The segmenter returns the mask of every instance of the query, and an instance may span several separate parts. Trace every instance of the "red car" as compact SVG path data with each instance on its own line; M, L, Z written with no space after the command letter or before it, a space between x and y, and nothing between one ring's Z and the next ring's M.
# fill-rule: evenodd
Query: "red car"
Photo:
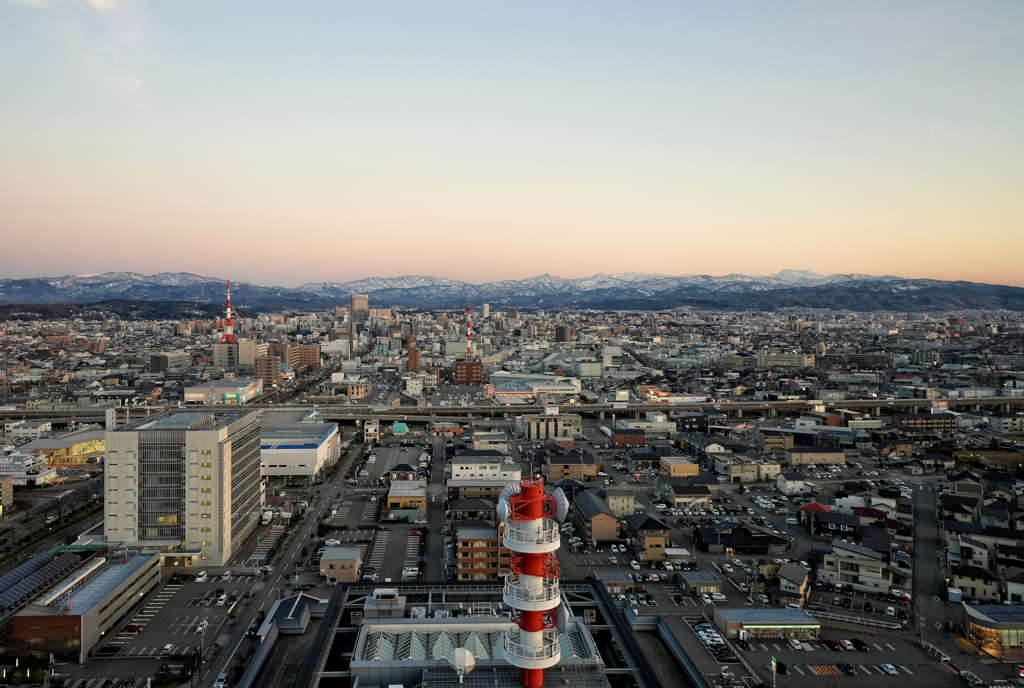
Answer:
M410 531L410 536L422 536L422 532L418 530L414 530Z
M140 632L143 630L143 626L135 624L127 624L124 630L128 632Z
M837 640L826 638L822 640L823 645L824 644L832 650L842 650L841 646Z

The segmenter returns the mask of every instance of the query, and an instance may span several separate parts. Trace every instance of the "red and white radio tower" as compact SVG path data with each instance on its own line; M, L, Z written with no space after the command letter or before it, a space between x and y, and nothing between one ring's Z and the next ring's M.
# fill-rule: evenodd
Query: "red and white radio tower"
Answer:
M228 281L226 309L226 321L222 336L219 341L219 343L236 343L237 341L233 332L233 322L231 300L231 284L229 279Z
M467 317L467 343L466 362L472 359L471 353L472 349L472 334L471 313L472 307L467 305L466 309Z
M506 661L520 669L520 684L527 688L540 688L544 685L543 670L559 663L561 651L557 633L565 630L567 611L561 600L555 551L561 546L557 522L564 521L568 511L568 501L560 488L551 495L544 495L544 482L538 476L507 485L499 498L498 515L504 523L503 545L510 550L509 571L505 581L503 599L512 609L512 620L517 627L505 632L504 655Z

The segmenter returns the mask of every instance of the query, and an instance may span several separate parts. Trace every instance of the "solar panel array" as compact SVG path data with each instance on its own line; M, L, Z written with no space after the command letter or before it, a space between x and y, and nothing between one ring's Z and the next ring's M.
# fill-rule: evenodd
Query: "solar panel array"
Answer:
M989 617L992 621L1000 623L1019 623L1024 622L1024 606L1020 605L976 605L973 609Z
M75 568L80 561L78 557L69 553L62 554L56 559L46 552L34 558L0 580L0 609L5 610L28 599L41 588L49 584L56 578Z

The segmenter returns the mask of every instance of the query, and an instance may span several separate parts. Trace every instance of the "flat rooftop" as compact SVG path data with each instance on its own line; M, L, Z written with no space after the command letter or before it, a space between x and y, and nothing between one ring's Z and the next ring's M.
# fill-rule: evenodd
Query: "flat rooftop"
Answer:
M329 440L331 436L337 434L337 425L332 423L283 425L266 427L261 424L260 436L262 449L278 449L317 446Z
M715 614L720 616L728 623L765 624L807 624L819 626L819 622L802 609L739 609L715 608Z
M160 553L156 551L146 551L141 554L128 557L126 564L123 559L118 560L98 575L68 600L71 613L78 615L84 615L103 600L125 582L135 576Z

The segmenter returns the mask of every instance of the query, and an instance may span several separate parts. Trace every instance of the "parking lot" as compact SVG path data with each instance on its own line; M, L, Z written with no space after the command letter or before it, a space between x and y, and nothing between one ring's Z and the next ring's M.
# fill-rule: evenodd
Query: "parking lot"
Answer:
M210 645L225 622L231 606L227 601L222 605L218 605L219 597L215 597L216 590L222 590L222 595L240 597L250 589L256 577L250 575L232 575L227 581L218 576L201 583L191 580L179 584L169 583L127 621L121 631L106 644L100 654L106 657L159 657L167 644L172 646L169 654L178 655L200 645L205 634L205 646ZM203 634L198 628L205 619L207 625ZM142 630L124 630L138 625Z
M788 643L778 640L750 640L748 650L737 647L737 651L766 681L771 679L771 658L781 662L786 673L777 675L777 685L810 686L821 686L821 676L844 675L844 681L853 681L863 685L876 684L880 676L904 677L923 684L930 683L963 684L953 671L910 643L890 637L852 634L822 627L822 639L845 640L857 638L867 645L867 651L829 649L821 639L802 642L800 650L794 650ZM885 665L892 666L888 672Z

